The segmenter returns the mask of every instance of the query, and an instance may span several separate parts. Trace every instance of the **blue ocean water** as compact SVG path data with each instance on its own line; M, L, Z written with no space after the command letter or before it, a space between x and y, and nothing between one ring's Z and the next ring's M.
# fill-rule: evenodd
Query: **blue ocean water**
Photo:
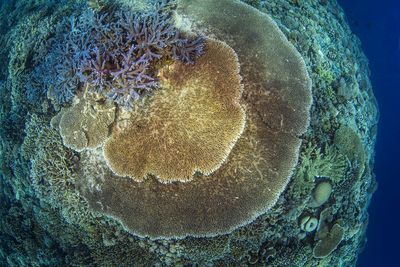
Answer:
M400 1L396 0L375 1L371 0L339 0L347 16L352 30L361 40L364 51L370 62L371 76L374 92L379 104L380 112L380 118L376 150L375 173L379 188L373 196L369 210L370 217L367 233L368 241L364 251L359 257L358 266L400 266L398 258L400 234L399 224L400 216L399 212L400 196L399 190L400 186L400 160L399 153L400 147L399 143L400 133L400 10Z

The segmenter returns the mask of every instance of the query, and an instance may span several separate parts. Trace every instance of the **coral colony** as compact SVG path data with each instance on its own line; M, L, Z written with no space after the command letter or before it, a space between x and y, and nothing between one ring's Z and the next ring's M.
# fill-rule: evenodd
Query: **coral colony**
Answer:
M146 13L135 13L131 11L118 11L111 13L101 13L90 10L84 12L78 17L71 16L58 26L58 33L54 39L52 48L45 63L49 69L54 69L47 82L50 97L60 104L70 103L78 88L88 85L92 93L97 93L125 108L131 109L135 100L158 87L157 72L155 65L171 60L179 61L188 64L192 64L196 58L203 53L203 37L189 38L183 35L173 24L171 13L172 3L168 0L157 2L153 11Z

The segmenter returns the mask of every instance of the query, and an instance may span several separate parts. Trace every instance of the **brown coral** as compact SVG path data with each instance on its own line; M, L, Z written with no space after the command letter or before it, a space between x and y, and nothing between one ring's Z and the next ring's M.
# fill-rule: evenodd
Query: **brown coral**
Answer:
M178 16L192 19L192 24L197 23L197 29L226 43L234 49L239 59L244 88L241 104L245 105L247 115L246 128L229 155L225 163L213 173L207 176L199 174L191 181L184 183L175 183L163 184L153 177L140 182L122 178L109 173L96 184L88 185L86 179L82 181L81 189L93 209L119 219L128 230L140 236L180 238L190 235L199 236L211 236L228 232L251 221L274 205L285 188L297 162L300 143L299 135L303 134L308 125L311 100L311 84L303 61L298 53L268 16L238 1L218 0L183 0L178 3ZM86 172L95 176L100 166L106 165L99 160L93 169ZM240 14L240 18L233 14ZM91 166L82 164L87 168Z
M79 102L63 111L59 119L59 128L63 141L64 145L77 151L81 151L86 148L94 148L102 144L106 140L109 135L109 127L114 122L115 116L115 107L111 104L101 104L87 99L81 98Z
M297 51L287 40L276 24L271 18L252 7L235 0L179 0L178 15L189 19L197 31L212 35L218 39L226 42L238 54L244 85L253 89L244 91L244 97L255 106L264 123L276 131L281 131L289 134L296 135L305 131L309 123L309 109L312 101L310 89L311 83L303 60ZM240 13L240 17L233 15Z
M207 175L213 172L224 162L236 141L243 131L245 120L245 113L239 102L242 89L240 82L239 67L235 52L225 44L221 42L208 40L206 44L207 52L193 65L177 63L162 70L162 89L155 93L147 107L135 113L128 128L119 132L114 133L107 142L104 149L105 156L110 166L115 173L121 176L129 176L139 181L143 180L148 174L154 174L161 182L184 181L191 180L196 170Z

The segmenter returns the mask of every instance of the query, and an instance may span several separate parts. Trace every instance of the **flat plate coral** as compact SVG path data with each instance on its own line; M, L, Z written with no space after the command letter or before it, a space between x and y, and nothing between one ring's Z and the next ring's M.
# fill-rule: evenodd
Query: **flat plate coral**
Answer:
M272 206L284 189L297 162L298 152L301 141L299 137L305 130L309 121L309 110L311 103L311 83L301 57L269 17L242 3L235 1L181 1L178 5L178 16L191 19L195 26L192 30L227 42L238 55L244 89L240 103L245 107L247 115L246 128L224 163L210 175L198 173L187 183L162 184L152 177L142 182L137 182L110 174L95 186L83 186L83 192L93 209L120 219L128 230L141 236L179 238L187 236L211 236L228 232L253 220ZM172 117L171 131L204 132L206 139L191 139L182 135L185 140L192 140L188 150L194 155L179 152L182 141L176 142L172 134L166 135L163 128L152 129L153 133L161 131L161 140L147 141L146 130L131 128L130 138L123 132L112 137L105 147L105 157L111 164L112 169L120 170L129 168L140 177L146 174L145 169L154 174L165 173L173 177L179 173L169 171L176 167L187 176L193 173L193 169L187 167L192 161L218 159L217 154L206 151L220 149L224 142L231 140L239 133L241 122L232 121L236 113L212 99L203 103L205 111L216 104L217 117L208 117L214 121L211 128L201 124L205 117L197 115L193 120L188 108L184 108L187 118L175 119L173 113L164 111L161 104L157 104L160 114L151 113L168 126ZM192 79L193 73L204 64L215 65L225 62L230 53L209 44L193 68L179 69L190 73L171 76L196 83L200 77ZM235 86L235 81L227 76L228 72L222 69L214 79L228 79L229 83L213 83L223 86ZM174 92L170 96L166 90L164 103L176 101L173 112L179 111L180 101ZM182 96L182 101L193 101L193 114L199 113L197 102L204 100L204 96L199 96L198 100ZM219 127L225 123L229 126L239 125L229 130L233 135L227 139L226 129ZM221 100L230 96L226 88L214 88L227 92L221 95ZM191 122L201 119L197 129L190 126ZM192 94L208 93L194 87ZM184 126L177 127L175 120L185 122ZM161 143L170 140L174 146L170 147ZM242 14L240 20L227 14ZM145 120L152 124L152 117L143 116ZM224 119L224 110L232 114ZM196 168L202 171L216 168ZM172 82L172 87L180 84ZM200 153L195 152L200 147Z

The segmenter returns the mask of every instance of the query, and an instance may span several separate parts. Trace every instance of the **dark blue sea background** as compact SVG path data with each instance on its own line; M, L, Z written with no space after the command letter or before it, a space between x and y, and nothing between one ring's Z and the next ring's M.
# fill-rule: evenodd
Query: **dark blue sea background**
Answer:
M380 118L376 148L375 167L375 173L379 188L373 196L369 209L369 224L367 232L368 242L358 261L358 266L362 267L377 266L400 266L399 256L400 252L400 129L400 0L384 0L380 1L370 0L340 0L339 2L343 8L353 31L361 40L364 51L370 62L371 76L374 92L379 104L380 112Z

